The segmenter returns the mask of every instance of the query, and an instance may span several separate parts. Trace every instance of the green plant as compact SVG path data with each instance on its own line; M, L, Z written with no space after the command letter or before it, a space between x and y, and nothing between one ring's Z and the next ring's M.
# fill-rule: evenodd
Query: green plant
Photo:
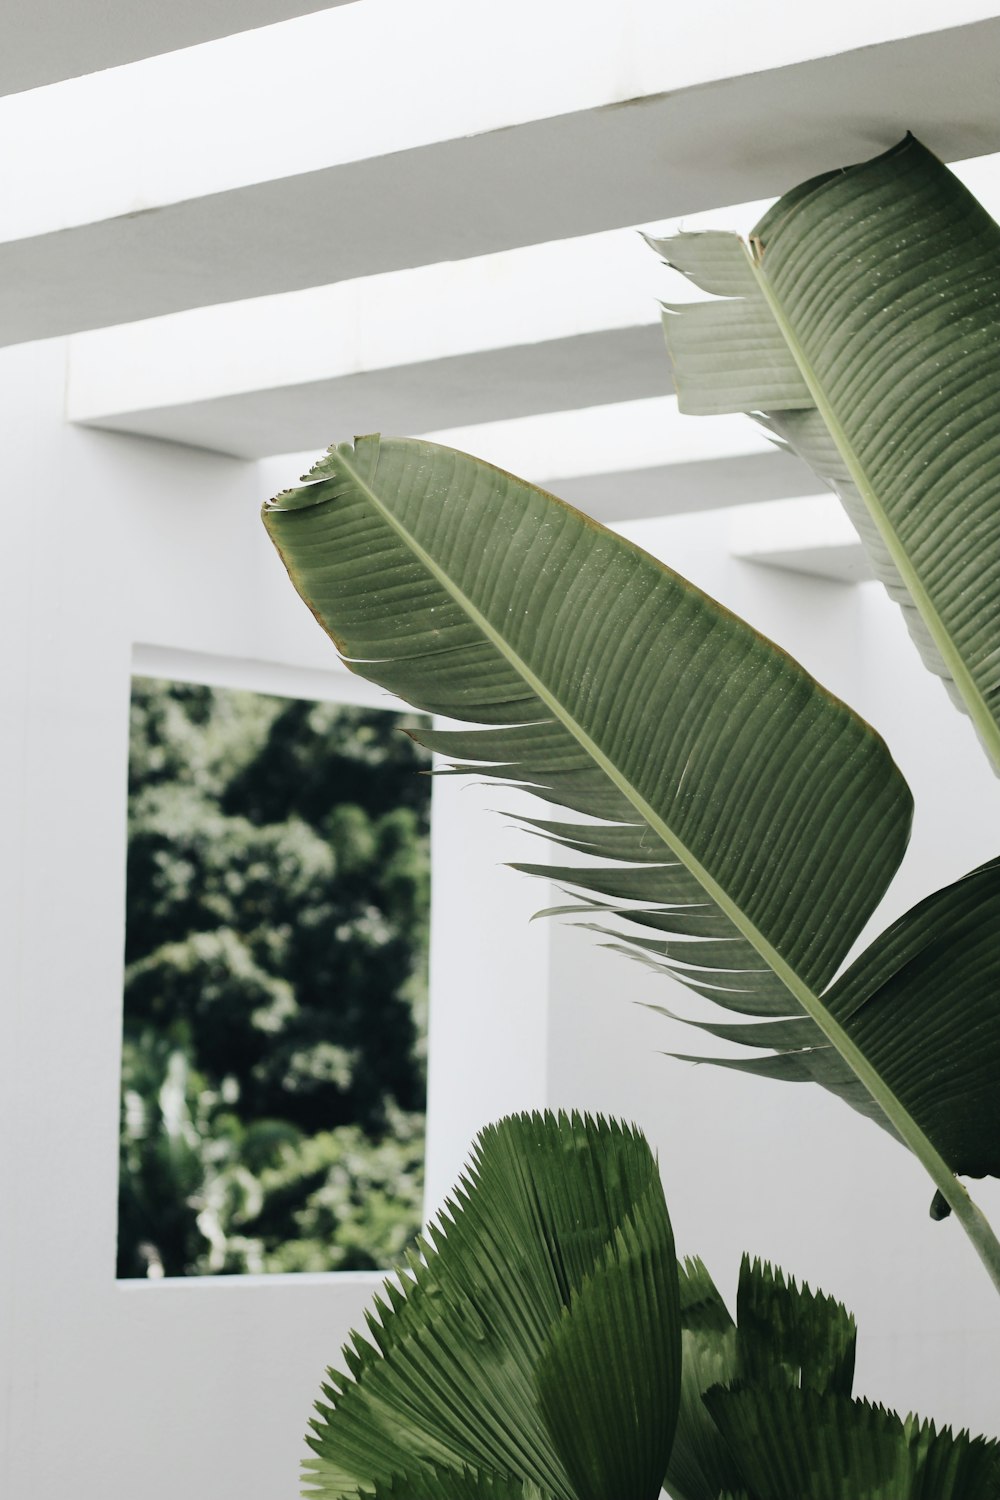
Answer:
M355 1333L344 1354L349 1374L330 1371L310 1441L315 1456L305 1465L311 1494L335 1500L656 1500L663 1480L677 1500L996 1500L1000 1485L1000 1444L941 1429L851 1398L856 1329L844 1307L744 1258L735 1322L699 1260L678 1265L656 1163L641 1134L614 1121L536 1114L508 1118L480 1133L469 1170L422 1247L368 1318L368 1338Z
M601 828L539 821L538 830L576 849L637 868L531 867L564 882L649 905L619 913L656 934L629 940L689 987L759 1021L715 1032L773 1053L760 1072L818 1081L897 1134L927 1167L940 1203L955 1211L1000 1288L1000 1244L956 1175L1000 1173L1000 1124L992 1085L1000 1065L1000 1031L993 1018L1000 944L969 941L1000 922L1000 866L992 862L920 904L873 943L838 980L835 973L899 865L909 834L911 795L881 739L783 653L664 566L550 495L465 455L419 441L366 439L332 448L301 487L269 503L264 519L295 583L353 668L426 709L493 727L472 732L430 732L422 742L490 775L527 784L547 801L607 820ZM1000 581L996 544L984 541L983 476L1000 459L993 424L980 420L963 430L972 454L961 462L963 510L955 541L934 423L929 459L918 426L880 452L886 485L878 490L865 467L864 381L857 374L841 410L820 389L788 374L775 405L817 400L838 443L859 403L858 436L850 440L852 473L884 522L916 599L939 621L955 619L946 648L956 682L992 681L1000 659L992 638ZM691 253L705 289L748 294L685 313L678 326L694 326L715 389L733 356L732 324L763 331L747 404L766 404L757 366L785 368L806 337L777 341L788 320L756 261L752 275L775 312L770 324L749 296L751 262L736 240L720 259L713 236L710 256ZM907 274L885 358L871 355L870 291L851 261L836 279L836 297L860 294L851 368L864 374L871 362L892 393L897 347L918 363L956 331L946 312L901 341L911 310ZM757 228L758 257L783 269L782 238L814 205L823 187L789 193ZM1000 383L1000 341L995 340L995 271L975 327L960 264L962 350L988 347ZM800 271L792 287L807 283L808 325L823 350L822 275ZM905 194L901 236L907 266L923 199ZM871 189L863 172L838 176L826 191L848 195L855 180L870 211ZM819 204L824 241L838 242L831 210ZM876 238L874 276L892 262L886 243ZM908 153L881 159L876 190ZM913 478L931 467L928 499ZM950 173L933 163L932 189Z
M117 1272L122 1276L388 1268L420 1227L423 1171L425 959L429 876L428 780L414 773L431 759L399 730L414 722L397 714L146 679L134 680L131 705L129 831Z
M747 246L732 234L696 234L649 242L696 285L723 300L666 308L664 321L682 411L705 414L739 411L758 413L777 438L804 458L839 494L868 549L877 572L901 608L927 666L944 679L954 702L969 714L996 769L1000 771L1000 676L996 608L1000 584L1000 537L993 522L1000 442L994 415L1000 395L1000 229L967 189L909 134L900 144L868 163L815 177L782 197L757 225Z
M354 670L425 709L479 726L420 734L426 747L589 820L529 818L531 829L593 863L520 866L577 888L599 931L746 1021L700 1023L709 1033L765 1051L761 1059L727 1062L770 1077L816 1081L901 1139L930 1173L937 1217L953 1210L1000 1290L1000 1243L958 1177L1000 1174L1000 1035L994 1000L1000 975L1000 861L992 861L922 901L837 973L898 867L909 836L912 796L880 737L785 654L675 573L554 497L471 457L422 441L366 437L331 448L303 483L265 506L265 522L299 591ZM719 301L667 312L668 333L687 409L754 411L835 483L868 533L887 584L905 605L914 632L999 762L1000 654L996 638L1000 545L991 516L1000 449L993 418L1000 389L1000 232L937 162L910 140L876 162L803 185L778 202L744 247L731 236L684 236L657 247ZM822 1414L801 1373L788 1388L707 1400L706 1409L732 1443L766 1434L792 1453L833 1442L841 1417ZM928 1458L924 1470L808 1479L754 1469L741 1482L751 1500L945 1495L947 1462L931 1436L905 1424L892 1428ZM883 1414L844 1417L844 1441L880 1453ZM475 1494L523 1493L487 1476ZM697 1368L696 1343L687 1340L685 1370Z

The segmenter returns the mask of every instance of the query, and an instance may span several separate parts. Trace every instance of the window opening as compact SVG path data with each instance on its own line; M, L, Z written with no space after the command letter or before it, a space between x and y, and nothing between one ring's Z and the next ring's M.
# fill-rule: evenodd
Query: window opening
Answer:
M122 1278L383 1268L394 1264L420 1227L424 1163L430 794L429 757L403 730L428 722L417 715L135 676L132 686L129 768L129 825L119 1185L118 1274Z

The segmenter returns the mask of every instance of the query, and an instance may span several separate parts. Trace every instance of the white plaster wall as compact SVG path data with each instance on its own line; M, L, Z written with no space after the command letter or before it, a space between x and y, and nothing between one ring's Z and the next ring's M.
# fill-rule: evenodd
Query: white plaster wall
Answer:
M994 1434L1000 1429L1000 1308L984 1270L953 1221L935 1225L927 1215L933 1189L919 1165L887 1136L818 1088L765 1081L675 1061L662 1053L712 1050L696 1033L642 1008L644 1002L693 1013L691 998L677 985L595 945L593 936L565 925L554 927L548 1085L553 1103L611 1112L639 1121L657 1145L679 1250L702 1255L723 1291L732 1298L742 1251L766 1257L844 1300L860 1320L858 1390L884 1402ZM898 879L872 924L873 933L925 895L996 854L1000 790L969 728L917 660L898 615L877 584L849 585L798 576L731 559L726 552L729 517L721 513L636 524L621 529L791 650L822 681L878 726L914 790L917 807L913 839ZM979 1203L1000 1223L1000 1184L970 1184Z
M128 689L132 645L215 676L239 659L247 682L357 693L288 586L255 518L260 501L295 475L141 439L70 429L61 422L65 347L55 340L0 355L0 403L8 416L2 462L0 577L0 828L0 1494L13 1500L177 1500L292 1500L303 1427L321 1370L359 1319L374 1277L274 1278L116 1286L113 1278ZM691 1069L657 1054L693 1040L631 1002L670 1001L664 982L596 949L575 930L527 920L548 890L500 867L503 860L537 857L491 809L510 799L446 779L436 786L429 1201L438 1203L477 1125L507 1109L549 1101L634 1116L657 1140L681 1249L702 1252L729 1293L743 1247L771 1257L849 1301L862 1321L861 1386L886 1400L996 1430L998 1319L984 1276L956 1229L926 1219L930 1188L897 1146L821 1093ZM918 827L891 914L991 854L997 789L965 727L913 661L900 627L874 590L800 580L726 559L724 518L705 516L637 528L635 534L775 636L882 727L918 795ZM998 1193L979 1190L998 1213Z
M0 1493L4 1500L178 1500L289 1500L297 1494L302 1436L323 1368L334 1359L380 1278L368 1274L222 1279L115 1285L114 1272L129 686L133 645L142 644L141 659L222 681L230 668L243 685L371 699L346 672L292 591L256 517L262 499L297 476L180 447L71 428L62 421L66 346L53 340L0 354L0 407L7 415L0 466L3 542L0 548L0 1071ZM503 876L496 861L524 857L517 839L491 820L480 860L481 795L445 782L434 806L435 907L431 1005L430 1178L440 1197L483 1118L543 1100L547 929L526 923L536 893Z

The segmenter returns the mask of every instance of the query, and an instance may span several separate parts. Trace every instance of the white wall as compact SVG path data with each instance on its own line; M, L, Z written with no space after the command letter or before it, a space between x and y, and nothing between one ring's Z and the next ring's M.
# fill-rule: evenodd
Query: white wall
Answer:
M115 1286L114 1252L125 841L126 738L131 650L137 641L180 666L219 675L242 661L243 681L337 694L365 692L332 663L332 652L290 590L256 520L260 500L295 474L140 439L71 429L61 421L65 347L55 340L0 355L0 404L12 417L5 430L2 569L0 944L0 1491L12 1500L125 1500L140 1489L147 1500L292 1500L304 1424L322 1370L360 1316L375 1277L275 1278ZM929 1223L930 1188L900 1148L819 1092L695 1070L657 1054L693 1041L632 1001L671 1002L665 983L598 949L574 929L527 920L549 897L545 887L501 868L501 860L545 857L486 809L513 805L507 797L446 779L436 786L429 1179L433 1203L451 1182L474 1128L507 1109L549 1102L635 1117L657 1141L681 1249L703 1253L729 1293L742 1248L766 1255L843 1297L861 1318L861 1386L888 1401L994 1430L998 1319L985 1277L954 1226ZM965 727L915 663L898 623L874 590L801 580L726 559L724 518L705 516L635 527L635 535L779 639L882 728L918 794L918 827L891 914L994 852L989 814L999 793ZM1000 1215L998 1193L980 1189L979 1197Z
M380 1277L366 1274L186 1280L115 1285L118 1108L123 954L128 705L133 645L142 644L141 660L251 686L373 701L372 692L337 666L335 654L292 590L257 518L261 500L297 476L193 450L69 427L62 421L66 345L55 340L0 353L0 406L5 422L0 563L0 798L0 1494L7 1500L178 1500L289 1500L297 1494L303 1432L324 1366L334 1360ZM527 922L536 893L498 869L496 861L524 856L517 840L492 820L481 841L481 795L444 782L435 798L429 1174L435 1201L450 1183L481 1118L543 1102L547 928Z
M818 1088L752 1079L667 1058L662 1053L712 1050L698 1034L640 1007L646 1002L693 1014L691 998L678 985L595 945L593 936L562 924L554 932L548 1053L550 1097L556 1104L602 1110L637 1119L657 1145L680 1251L701 1254L727 1295L733 1296L741 1251L760 1254L845 1301L859 1320L858 1390L883 1402L993 1434L998 1426L996 1390L1000 1387L1000 1308L985 1272L953 1220L937 1225L927 1215L933 1188L916 1162L886 1135ZM621 529L796 654L819 679L877 725L909 781L917 803L913 840L901 871L871 927L872 934L922 897L996 854L999 788L968 726L917 660L900 619L878 584L846 585L737 562L727 555L728 516L720 513L636 524ZM970 1183L977 1201L1000 1223L1000 1183Z

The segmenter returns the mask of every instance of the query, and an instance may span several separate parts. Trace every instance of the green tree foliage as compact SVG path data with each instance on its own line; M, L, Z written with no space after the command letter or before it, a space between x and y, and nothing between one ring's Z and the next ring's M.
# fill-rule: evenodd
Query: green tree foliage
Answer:
M142 679L134 682L130 742L129 838L118 1265L120 1276L280 1270L357 1269L390 1265L419 1228L422 1191L430 788L427 753L400 731L420 720L393 713Z

